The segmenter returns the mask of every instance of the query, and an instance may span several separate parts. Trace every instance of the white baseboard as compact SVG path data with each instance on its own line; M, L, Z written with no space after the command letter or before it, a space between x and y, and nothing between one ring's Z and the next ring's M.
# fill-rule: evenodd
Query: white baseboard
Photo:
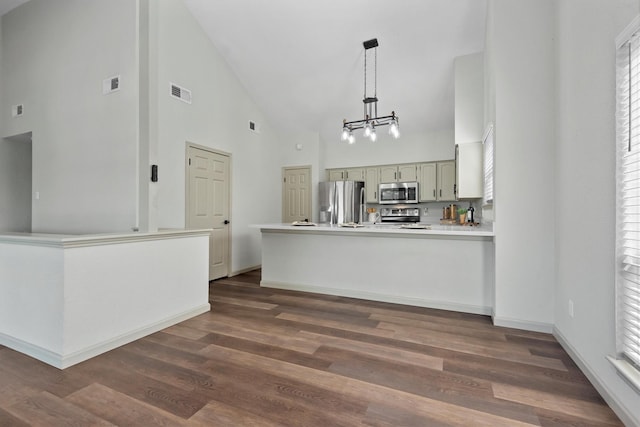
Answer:
M491 314L491 308L482 306L470 305L454 303L443 301L428 300L417 298L405 297L401 297L394 295L374 293L364 291L340 289L325 287L276 282L266 281L262 280L260 284L263 287L300 291L362 299L415 306L453 311L485 315Z
M582 358L572 345L566 339L560 331L554 327L553 334L556 339L588 379L594 387L625 425L626 426L640 426L640 420L635 417L614 395L609 388Z
M517 329L527 330L529 331L547 333L551 334L554 328L553 324L539 322L527 321L519 319L508 318L495 316L495 312L492 316L493 320L493 324L496 326L512 328Z
M27 355L57 368L64 369L121 346L156 332L203 313L210 311L210 304L206 303L197 307L151 324L134 330L113 338L90 346L75 352L68 354L61 354L5 334L0 333L0 344Z

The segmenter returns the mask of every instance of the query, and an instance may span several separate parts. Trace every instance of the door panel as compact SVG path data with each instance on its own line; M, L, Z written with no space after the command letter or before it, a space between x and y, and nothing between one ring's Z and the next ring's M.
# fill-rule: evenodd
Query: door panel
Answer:
M188 147L188 154L190 161L188 165L188 175L187 228L205 228L212 229L209 245L209 280L225 277L229 274L229 257L230 227L228 223L229 217L229 168L230 160L228 156L193 147Z
M297 221L311 220L311 200L310 196L311 192L311 185L310 178L311 174L310 167L302 167L298 168L284 168L283 173L284 177L283 192L283 222L286 223Z

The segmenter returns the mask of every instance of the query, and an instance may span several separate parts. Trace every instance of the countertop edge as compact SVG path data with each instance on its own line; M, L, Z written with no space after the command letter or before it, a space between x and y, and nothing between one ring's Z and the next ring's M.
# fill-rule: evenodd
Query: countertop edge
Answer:
M211 229L199 229L189 230L177 229L175 230L163 230L155 232L108 233L106 234L86 234L82 235L31 233L0 233L0 244L28 245L34 246L60 248L64 249L82 247L117 244L192 237L202 235L210 235Z
M495 233L489 230L471 229L459 230L434 228L436 229L412 229L390 228L378 226L369 226L353 228L345 227L321 225L315 226L293 226L289 224L261 224L252 226L259 229L263 232L273 232L297 234L318 234L343 235L376 236L380 237L385 236L421 237L419 238L443 236L469 238L493 238Z

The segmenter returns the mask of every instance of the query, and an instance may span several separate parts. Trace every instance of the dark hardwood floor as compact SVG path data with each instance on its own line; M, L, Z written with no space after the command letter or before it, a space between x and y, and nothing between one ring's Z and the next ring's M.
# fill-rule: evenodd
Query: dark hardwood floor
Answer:
M210 288L212 311L62 371L0 346L0 426L178 426L182 425L229 426L579 426L621 426L618 419L552 336L492 326L489 317L336 297L259 288L260 271L213 282Z

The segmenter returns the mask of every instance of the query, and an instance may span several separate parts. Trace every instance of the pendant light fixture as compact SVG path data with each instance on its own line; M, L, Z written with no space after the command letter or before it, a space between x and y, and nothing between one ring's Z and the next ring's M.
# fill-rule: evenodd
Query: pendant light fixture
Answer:
M353 131L363 129L363 136L370 139L373 143L377 139L376 128L389 125L389 134L396 139L400 137L399 128L399 119L393 110L390 115L378 117L377 105L378 101L377 94L377 51L378 43L377 39L372 39L367 41L363 42L365 52L364 59L364 96L363 100L364 108L364 119L351 121L343 120L343 125L341 139L351 144L355 143L355 137ZM372 97L367 96L367 54L370 49L373 49L374 59L374 92Z

